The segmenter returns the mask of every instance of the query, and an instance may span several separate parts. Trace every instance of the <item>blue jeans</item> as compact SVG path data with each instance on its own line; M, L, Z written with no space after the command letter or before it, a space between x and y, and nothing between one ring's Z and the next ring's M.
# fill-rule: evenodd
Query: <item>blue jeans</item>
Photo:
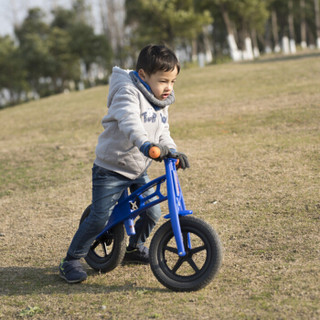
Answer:
M151 180L145 171L141 176L134 180L129 179L121 175L103 168L94 164L92 171L92 200L91 211L89 215L79 227L75 234L68 250L68 254L75 258L85 257L97 235L103 230L107 223L115 205L125 189L130 188L131 193ZM161 215L160 205L158 204L150 208L143 214L139 217L135 224L136 234L130 237L129 242L129 246L136 247L143 245L147 238L159 219ZM143 195L148 195L153 193L153 189L149 189Z

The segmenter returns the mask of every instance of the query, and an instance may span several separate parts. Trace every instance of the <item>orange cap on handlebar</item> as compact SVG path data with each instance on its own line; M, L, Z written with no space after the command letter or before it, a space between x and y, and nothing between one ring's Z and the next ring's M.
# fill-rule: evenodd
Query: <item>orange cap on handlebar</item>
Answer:
M161 152L159 147L154 146L152 147L151 147L149 151L149 155L152 159L156 159L160 157Z

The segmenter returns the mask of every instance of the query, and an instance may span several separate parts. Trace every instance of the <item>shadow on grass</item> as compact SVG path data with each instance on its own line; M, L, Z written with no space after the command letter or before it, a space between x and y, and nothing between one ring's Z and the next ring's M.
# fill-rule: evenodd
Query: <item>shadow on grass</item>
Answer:
M94 292L95 294L100 293L134 291L166 292L168 292L168 289L164 288L141 287L135 285L134 279L128 283L116 285L113 278L109 285L84 282L76 284L67 284L64 280L59 277L57 267L44 268L22 267L0 267L0 296L43 294L65 293L70 294ZM98 274L91 269L88 273L89 277L93 276Z

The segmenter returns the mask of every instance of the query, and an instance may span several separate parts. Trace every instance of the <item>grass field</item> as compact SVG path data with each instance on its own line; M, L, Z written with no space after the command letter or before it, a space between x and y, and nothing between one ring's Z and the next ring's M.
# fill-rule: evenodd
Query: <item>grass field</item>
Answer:
M57 266L64 255L77 226L81 213L91 199L91 170L97 137L101 130L100 120L106 112L107 87L102 87L48 98L0 111L0 319L202 319L320 319L320 191L320 55L312 55L263 60L252 63L228 64L197 69L183 70L175 88L177 101L170 109L171 132L180 149L190 156L191 169L179 173L187 206L216 229L224 246L224 260L219 273L212 283L204 289L193 293L174 293L164 288L156 280L148 266L120 266L109 274L97 274L86 265L89 279L80 285L67 285L58 277ZM154 164L149 173L153 178L163 172L161 164Z

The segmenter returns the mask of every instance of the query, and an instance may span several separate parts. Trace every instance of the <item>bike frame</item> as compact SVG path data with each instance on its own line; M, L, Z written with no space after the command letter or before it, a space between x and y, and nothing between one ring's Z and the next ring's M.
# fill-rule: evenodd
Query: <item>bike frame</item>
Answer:
M171 220L171 224L177 247L179 256L186 256L185 246L184 248L183 238L180 227L179 216L184 216L194 213L190 210L186 210L184 200L179 181L176 166L176 159L169 158L164 160L165 166L165 175L159 177L151 181L138 189L129 195L127 190L124 191L115 207L105 228L97 237L97 239L107 234L111 228L120 223L124 223L128 236L135 235L134 223L134 219L139 215L143 214L148 208L167 200L169 212L170 213L163 217ZM161 186L166 180L167 195L163 195L161 191ZM155 187L155 191L151 194L147 196L143 196L144 192L153 187Z

